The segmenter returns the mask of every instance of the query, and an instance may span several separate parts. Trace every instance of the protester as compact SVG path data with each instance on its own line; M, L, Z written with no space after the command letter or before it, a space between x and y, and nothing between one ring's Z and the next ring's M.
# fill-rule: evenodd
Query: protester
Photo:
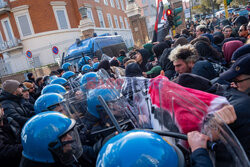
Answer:
M232 27L228 25L224 27L223 30L224 37L225 39L231 37L232 31Z
M3 91L0 96L0 103L1 103L5 113L7 117L10 117L16 121L22 128L24 124L25 124L27 120L34 115L34 112L23 106L22 105L21 103L22 99L22 91L23 89L21 85L18 81L14 80L6 80L3 84Z
M242 24L244 25L241 25L238 32L240 37L242 37L247 38L248 36L247 24Z
M119 53L119 57L118 55L117 59L120 63L122 65L123 64L123 60L126 56L126 52L124 50L120 50Z
M11 118L9 117L7 118L4 113L4 110L0 103L0 156L1 166L5 166L18 167L21 159L22 153L22 147L20 137L21 130L17 122L16 122Z
M226 61L228 64L231 63L231 59L233 54L235 51L236 50L242 46L243 46L243 43L241 41L235 40L234 41L230 41L225 43L224 44L222 48L223 54L224 52L224 57Z
M138 64L140 67L142 72L146 72L147 71L146 64L148 63L148 59L150 58L149 52L145 49L142 49L138 50L138 51L136 55L135 54L135 59Z
M125 72L125 76L128 77L139 77L143 76L140 66L136 63L131 63L127 65Z
M229 99L230 105L231 103L234 107L237 115L237 119L235 123L231 125L230 126L233 131L239 140L245 150L247 154L248 158L250 158L250 146L248 141L250 140L250 133L249 129L250 123L249 121L250 117L249 113L250 93L250 65L249 67L250 59L250 54L245 54L247 55L244 55L240 58L236 60L236 61L229 70L221 74L220 78L229 81L234 82L236 86L238 91L231 89L229 91L225 91L224 97L225 96Z
M213 66L209 61L205 60L200 60L200 58L198 54L196 49L191 45L189 44L190 45L179 46L172 50L169 56L169 58L173 63L173 64L175 67L175 71L180 74L185 73L191 73L199 75L204 77L208 79L212 79L216 77L216 71L215 71Z
M198 37L203 34L206 33L206 26L204 25L200 25L196 27L196 37Z
M31 83L35 83L35 79L33 73L28 73L27 76L27 80L26 81Z
M36 99L37 99L38 95L36 94L34 84L32 84L28 82L24 82L23 85L27 88L28 88L29 93L30 97L29 99L30 103L34 104Z
M31 103L30 101L31 97L30 96L29 89L24 85L22 85L23 89L22 94L23 99L21 101L22 106L24 106L24 108L28 108L30 111L34 111L34 103Z

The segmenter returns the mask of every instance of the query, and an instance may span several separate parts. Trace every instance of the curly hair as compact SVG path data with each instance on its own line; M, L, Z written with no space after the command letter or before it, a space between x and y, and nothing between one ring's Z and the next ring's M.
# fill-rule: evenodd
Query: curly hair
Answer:
M188 45L178 46L174 49L171 52L169 56L169 58L171 61L175 61L179 59L181 59L186 62L188 63L189 62L195 62L199 60L199 56L196 49L195 49L193 45L189 44Z

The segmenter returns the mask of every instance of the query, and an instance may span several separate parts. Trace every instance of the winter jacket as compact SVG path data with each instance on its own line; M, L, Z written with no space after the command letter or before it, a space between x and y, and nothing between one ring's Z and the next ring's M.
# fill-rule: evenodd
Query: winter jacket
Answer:
M11 118L7 118L9 119L4 118L3 120L4 124L3 126L0 126L0 158L1 166L6 167L18 167L21 159L22 151L22 147L20 139L20 132L21 130L17 123Z
M0 103L1 103L4 110L6 116L9 117L13 118L22 128L23 126L27 120L35 114L33 111L29 110L30 109L26 106L22 104L22 97L19 97L11 94L7 92L3 91L1 95L0 96Z
M207 150L203 148L198 148L200 149L196 149L191 155L191 167L213 167L213 166L212 162L210 158Z
M141 49L137 51L141 54L142 58L143 61L140 63L138 63L140 67L142 72L146 72L149 70L146 68L146 64L147 64L150 57L150 55L148 51L149 50L143 49Z
M209 80L214 79L217 75L215 70L213 66L209 61L205 60L199 60L201 61L197 61L192 69L192 72L190 73L195 74L201 76L208 79Z
M21 105L25 107L23 108L26 108L30 110L30 111L34 111L34 103L33 105L30 101L23 98L20 100Z
M229 125L232 130L240 142L244 149L248 157L249 160L250 158L250 127L250 110L249 106L250 102L250 96L249 96L244 93L238 91L232 88L230 88L225 91L224 95L228 100L231 105L233 105L236 113L237 118L235 122L234 123Z

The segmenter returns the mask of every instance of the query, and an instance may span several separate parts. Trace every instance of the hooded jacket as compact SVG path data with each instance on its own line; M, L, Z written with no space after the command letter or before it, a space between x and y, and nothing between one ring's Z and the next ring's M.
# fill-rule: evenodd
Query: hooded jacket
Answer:
M148 51L149 50L144 49L141 49L137 51L142 55L142 59L143 59L142 63L138 63L138 64L140 67L142 72L145 72L149 70L146 68L146 65L148 62L149 57L150 59L150 55Z
M126 77L141 77L142 76L142 72L139 65L136 63L132 63L130 64L126 67L125 74Z
M243 46L243 43L241 41L235 40L233 41L231 41L224 43L223 48L224 56L227 63L230 63L231 62L231 58L233 54L235 51L236 50L242 46Z
M22 128L24 124L25 124L28 119L34 115L35 115L35 113L27 108L26 106L22 105L22 97L16 96L4 91L3 91L0 96L0 103L1 103L5 113L6 117L10 117L14 119Z

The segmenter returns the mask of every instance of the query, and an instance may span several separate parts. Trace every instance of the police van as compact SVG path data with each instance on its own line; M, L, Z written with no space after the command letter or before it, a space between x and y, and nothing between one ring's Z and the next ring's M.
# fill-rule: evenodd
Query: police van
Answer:
M128 51L127 47L123 39L120 35L115 35L105 34L103 35L86 39L82 40L76 39L76 42L69 47L66 54L63 55L62 60L62 64L68 62L74 65L77 65L79 60L84 56L89 56L91 59L94 56L98 57L98 59L101 59L102 55L105 54L109 56L109 57L113 57L119 54L119 52L122 48L126 52Z

